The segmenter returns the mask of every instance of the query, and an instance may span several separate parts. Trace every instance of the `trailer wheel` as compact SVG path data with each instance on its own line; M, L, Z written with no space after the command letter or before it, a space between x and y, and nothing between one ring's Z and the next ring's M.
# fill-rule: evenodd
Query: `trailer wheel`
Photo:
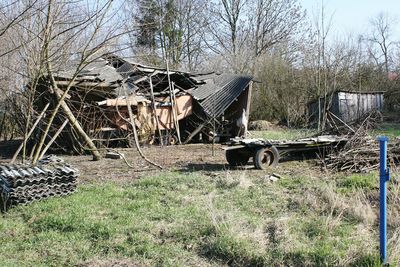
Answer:
M169 135L167 138L167 141L168 145L176 145L178 143L178 139L177 136L173 135Z
M235 149L233 150L227 150L226 153L226 160L228 161L229 165L233 167L245 165L248 163L250 156L243 153L241 153L239 149Z
M279 160L279 153L277 148L273 146L270 147L258 149L255 153L253 158L253 162L256 169L266 169L269 167L274 167L278 164Z

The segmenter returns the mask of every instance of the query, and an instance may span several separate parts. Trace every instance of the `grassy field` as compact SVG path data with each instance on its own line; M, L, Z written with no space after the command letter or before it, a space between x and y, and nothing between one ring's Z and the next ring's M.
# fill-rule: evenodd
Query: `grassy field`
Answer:
M373 130L372 134L377 135L386 135L391 138L393 138L400 137L400 128L399 124L393 123L384 123L380 125L379 126L377 129Z
M14 208L0 218L0 266L257 266L379 266L378 213L378 173L352 174L323 172L312 162L291 162L281 163L274 171L282 177L274 183L268 177L273 172L248 169L229 169L222 167L201 170L173 169L148 173L137 179L91 181L89 171L82 179L86 180L73 195L61 198L54 198ZM393 266L400 266L400 185L392 183L389 189L389 247L389 258Z
M224 177L213 177L191 173L166 172L160 175L147 177L123 186L113 183L107 183L100 186L90 185L81 186L78 193L64 198L56 198L16 208L0 220L1 241L0 260L3 266L70 266L78 264L107 264L111 262L127 262L131 264L155 266L209 266L227 264L234 266L298 266L302 265L317 266L345 265L354 266L378 266L377 256L376 215L365 196L375 191L376 175L336 177L336 182L304 176L282 178L278 183L272 183L263 178L253 178L244 169L235 173L226 172Z

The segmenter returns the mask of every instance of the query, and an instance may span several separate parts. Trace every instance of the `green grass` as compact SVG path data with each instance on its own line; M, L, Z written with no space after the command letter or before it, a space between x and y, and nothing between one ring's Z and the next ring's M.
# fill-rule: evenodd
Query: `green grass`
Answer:
M253 138L262 138L272 140L290 140L302 138L309 137L317 133L317 130L313 129L277 129L277 130L255 131L250 131L250 137Z
M263 138L273 140L291 140L301 138L309 137L317 134L317 129L274 129L276 130L256 131L250 131L251 135L249 136L252 138ZM400 123L382 123L375 129L370 132L374 137L380 135L385 135L391 138L394 138L400 136Z
M400 135L400 124L398 123L383 123L379 125L378 128L372 131L372 135L375 136L381 135L385 135L391 138L399 137Z
M320 188L326 183L322 178L314 179L308 176L296 177L286 176L276 183L269 183L246 172L236 171L228 178L222 171L217 178L193 173L165 172L122 185L111 183L80 186L78 192L70 196L51 199L13 208L0 219L0 261L2 266L72 266L84 262L112 260L151 266L218 266L227 264L231 266L330 266L344 263L356 266L376 266L377 249L369 245L370 240L375 241L374 237L358 232L360 225L356 222L342 220L329 211L333 203L324 204L326 200L317 208L313 207L313 198L320 198ZM342 186L370 187L368 178L353 178Z
M362 190L367 192L378 188L378 179L379 175L376 171L371 173L363 174L352 174L345 176L342 177L337 180L337 184L340 189L345 192L351 192L355 190Z

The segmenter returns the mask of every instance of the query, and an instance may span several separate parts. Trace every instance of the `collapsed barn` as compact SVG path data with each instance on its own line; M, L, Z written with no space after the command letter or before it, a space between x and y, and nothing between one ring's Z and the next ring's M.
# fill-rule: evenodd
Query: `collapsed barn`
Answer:
M168 145L180 143L216 141L220 142L228 140L232 137L245 135L247 127L250 105L253 77L241 75L210 73L192 73L147 66L112 55L106 55L88 64L77 73L74 67L64 71L59 71L53 74L58 88L62 91L69 88L66 101L77 120L85 131L98 146L131 146L132 127L129 121L129 114L131 110L138 135L141 143ZM57 101L51 90L51 84L48 77L44 76L39 82L35 107L39 112L50 102L49 113L57 105ZM71 126L66 126L56 140L58 147L78 152L82 152L84 144L79 144L79 138ZM56 129L66 120L60 111L55 121Z

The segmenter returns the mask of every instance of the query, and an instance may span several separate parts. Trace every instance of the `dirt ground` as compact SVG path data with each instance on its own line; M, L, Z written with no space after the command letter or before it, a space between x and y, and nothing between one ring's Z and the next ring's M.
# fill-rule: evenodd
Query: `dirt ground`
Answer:
M122 159L113 159L103 158L99 161L92 161L92 156L61 156L66 162L79 169L81 174L80 178L82 183L93 182L104 182L112 180L124 182L130 180L138 178L142 176L167 170L172 171L219 170L223 170L228 167L225 163L224 152L219 144L215 146L215 156L212 156L212 145L192 144L191 145L173 146L167 146L163 147L155 146L150 146L142 147L143 152L147 158L164 167L161 170L156 167L151 165L141 158L135 148L116 149L119 153L123 154L126 160Z
M93 161L91 155L56 155L62 158L65 162L78 169L80 173L79 182L83 184L90 183L101 183L110 181L125 182L145 176L156 174L165 171L192 172L200 172L203 174L211 176L219 176L229 172L233 174L239 170L245 171L255 177L268 177L272 174L276 174L279 176L290 176L300 174L304 174L305 169L311 175L321 175L320 168L309 161L283 161L275 168L268 170L256 170L253 165L251 158L247 166L238 168L231 168L226 161L223 146L219 144L214 144L214 150L212 144L187 144L189 145L166 146L162 147L158 146L143 146L142 150L146 157L164 168L161 170L149 164L141 158L135 148L121 148L114 150L123 154L126 160L122 159L113 159L103 158L99 161ZM17 140L12 142L0 142L0 163L8 163L19 143ZM106 152L107 151L103 151L103 156Z

